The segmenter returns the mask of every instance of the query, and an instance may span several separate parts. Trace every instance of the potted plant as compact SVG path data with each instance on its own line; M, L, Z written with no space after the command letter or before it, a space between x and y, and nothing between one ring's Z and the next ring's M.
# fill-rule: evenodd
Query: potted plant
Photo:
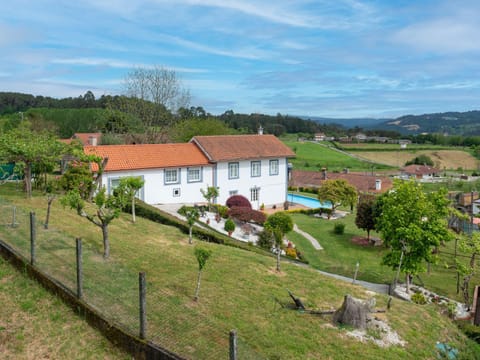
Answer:
M231 236L232 232L234 231L236 226L234 221L230 218L226 220L224 227L225 231L227 231L229 236Z

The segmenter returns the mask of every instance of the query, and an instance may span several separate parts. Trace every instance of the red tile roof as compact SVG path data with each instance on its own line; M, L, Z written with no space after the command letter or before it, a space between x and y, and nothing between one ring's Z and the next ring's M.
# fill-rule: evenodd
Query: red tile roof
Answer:
M227 135L223 136L195 136L191 141L199 146L206 154L212 162L266 158L289 157L294 157L295 153L292 150L273 135Z
M92 145L91 140L92 139L96 139L96 143L100 145L102 134L103 133L75 133L72 137L72 139L77 139L84 145Z
M191 143L180 143L178 144L154 144L120 145L86 146L84 148L85 154L92 154L97 155L103 158L108 157L108 161L105 171L111 171L132 170L162 168L209 165L209 162L206 156L199 150L197 146ZM92 164L93 172L98 170L96 164Z
M371 174L361 173L327 173L327 179L345 179L350 185L355 186L358 191L365 192L383 193L393 187L393 183L390 177L384 176L372 176ZM290 186L297 187L320 187L325 180L322 172L316 171L311 171L293 170L291 175ZM381 180L381 189L377 191L375 187L377 179Z

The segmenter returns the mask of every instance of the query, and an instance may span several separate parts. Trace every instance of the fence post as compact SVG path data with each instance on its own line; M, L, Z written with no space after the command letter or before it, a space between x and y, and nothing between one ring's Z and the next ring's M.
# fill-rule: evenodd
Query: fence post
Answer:
M140 326L140 334L139 334L141 339L145 339L146 337L146 287L145 272L140 272L139 275L139 304Z
M83 278L82 257L82 242L81 238L76 238L76 264L77 286L77 295L78 299L82 299L83 295Z
M13 206L12 222L11 226L13 227L11 228L15 228L17 226L16 217L16 206Z
M30 239L31 261L31 265L34 265L36 259L35 258L35 245L36 233L35 218L35 214L34 212L30 212Z
M230 343L229 350L229 360L237 360L237 335L236 330L232 330L231 329L230 334L229 345Z

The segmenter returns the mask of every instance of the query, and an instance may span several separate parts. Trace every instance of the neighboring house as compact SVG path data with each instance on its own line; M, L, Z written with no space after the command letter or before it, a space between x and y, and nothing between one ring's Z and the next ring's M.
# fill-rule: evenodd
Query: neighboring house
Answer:
M233 135L229 136L196 136L189 143L175 144L114 145L104 146L85 146L84 151L88 154L95 154L108 159L107 165L102 178L102 184L111 193L121 177L140 176L144 179L145 185L139 195L141 199L150 204L194 203L205 202L200 190L212 186L219 187L219 196L215 203L224 204L231 195L238 194L245 196L251 201L253 207L258 209L263 203L265 206L283 203L287 198L288 163L287 158L295 156L294 152L273 135ZM97 171L95 163L92 170Z
M84 146L89 145L94 146L99 145L101 144L101 140L102 134L100 133L75 133L71 138L67 139L61 139L60 141L64 142L65 143L70 144L72 141L77 140Z
M236 194L242 195L248 198L254 208L259 209L262 204L266 206L282 203L287 200L288 184L288 158L296 156L294 152L273 135L228 135L226 136L196 136L190 141L201 149L215 167L213 186L219 187L219 194L218 203L224 204L229 197Z
M326 135L322 132L318 132L320 133L315 133L314 138L314 140L318 142L319 141L324 141L326 137Z
M410 178L426 180L431 179L439 174L440 170L430 166L422 165L417 165L413 164L404 167L401 171L401 178Z
M313 171L293 170L290 183L290 186L297 188L298 187L319 188L324 181L331 179L345 179L348 183L356 188L358 192L377 193L382 193L392 188L393 184L391 179L387 176L379 176L365 173L343 171L343 173L327 173L327 170L323 169L322 171Z
M127 145L87 146L83 149L86 154L94 154L104 158L109 158L100 183L106 188L108 193L112 193L122 177L137 176L141 177L145 183L138 196L142 200L150 204L192 203L205 201L199 189L206 188L208 184L212 184L213 172L213 167L198 147L191 143L183 144L149 144ZM91 165L94 172L99 171L95 163Z

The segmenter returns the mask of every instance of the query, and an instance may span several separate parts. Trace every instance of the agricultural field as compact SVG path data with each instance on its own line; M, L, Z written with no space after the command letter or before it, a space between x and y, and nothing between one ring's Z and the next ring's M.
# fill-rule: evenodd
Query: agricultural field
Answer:
M377 163L377 162L359 158L337 150L330 146L324 144L311 142L285 141L286 144L296 153L296 157L288 161L293 164L293 168L299 170L306 170L317 171L324 167L332 171L341 171L345 168L348 168L352 171L363 171L371 169L374 163L377 170L385 170L392 169L392 166Z
M379 163L395 167L400 167L404 166L406 162L411 160L420 155L426 155L430 157L434 163L434 166L439 169L456 170L460 168L464 170L478 170L480 163L480 161L467 152L462 150L453 149L449 150L413 150L405 149L394 151L356 151L352 153L362 159L370 161L375 161Z
M100 230L72 211L64 209L54 201L49 231L38 229L38 247L37 254L39 266L50 267L59 276L73 268L70 259L74 259L74 238L81 236L84 243L84 270L94 274L93 278L86 277L86 299L95 294L103 306L130 321L137 315L138 290L134 285L139 270L147 273L147 333L158 343L187 358L201 359L228 358L228 330L236 329L239 336L239 359L359 359L383 359L388 358L405 359L436 358L436 341L446 342L459 350L464 359L471 359L479 347L463 335L453 323L434 306L421 306L393 299L391 310L379 315L397 332L406 345L382 348L370 341L362 342L347 335L349 329L333 326L330 317L295 311L279 304L291 302L287 289L302 299L308 309L329 310L339 308L346 294L365 299L373 296L362 287L321 275L313 268L282 261L281 272L275 272L275 257L236 248L194 240L194 245L188 244L188 236L172 226L162 225L140 218L133 225L129 214L123 214L110 225L111 257L107 262L101 258L102 243ZM3 204L16 203L19 223L26 222L28 211L35 210L40 224L46 213L46 199L39 194L27 201L19 189L1 185L0 194ZM192 301L199 266L193 254L194 246L200 246L213 252L203 272L199 302ZM28 249L28 241L5 226L0 228L2 238L7 238L18 247ZM315 233L321 243L329 241L330 222L325 220L325 233ZM377 308L386 308L388 296L375 294ZM306 230L320 223L307 224L308 217L302 218L297 214L295 220ZM375 251L368 250L361 264L379 260ZM353 255L350 261L344 260L345 266L358 259ZM378 274L371 277L379 280L383 277ZM35 327L42 323L32 319ZM317 267L325 259L317 259ZM132 303L122 308L123 302ZM363 273L361 278L371 278ZM6 293L14 297L14 291ZM44 309L47 317L50 310ZM109 294L102 298L102 292Z
M371 170L373 165L377 171L397 169L404 166L406 162L422 154L429 156L434 161L434 166L442 170L479 170L480 160L476 159L468 150L455 147L438 146L419 144L408 144L406 149L400 149L399 144L373 144L369 143L351 144L338 144L343 150L336 149L333 145L327 142L302 142L294 141L291 137L287 137L282 140L296 153L296 158L289 160L293 165L294 169L317 171L324 167L332 171L341 171L346 167L353 171L362 171Z

